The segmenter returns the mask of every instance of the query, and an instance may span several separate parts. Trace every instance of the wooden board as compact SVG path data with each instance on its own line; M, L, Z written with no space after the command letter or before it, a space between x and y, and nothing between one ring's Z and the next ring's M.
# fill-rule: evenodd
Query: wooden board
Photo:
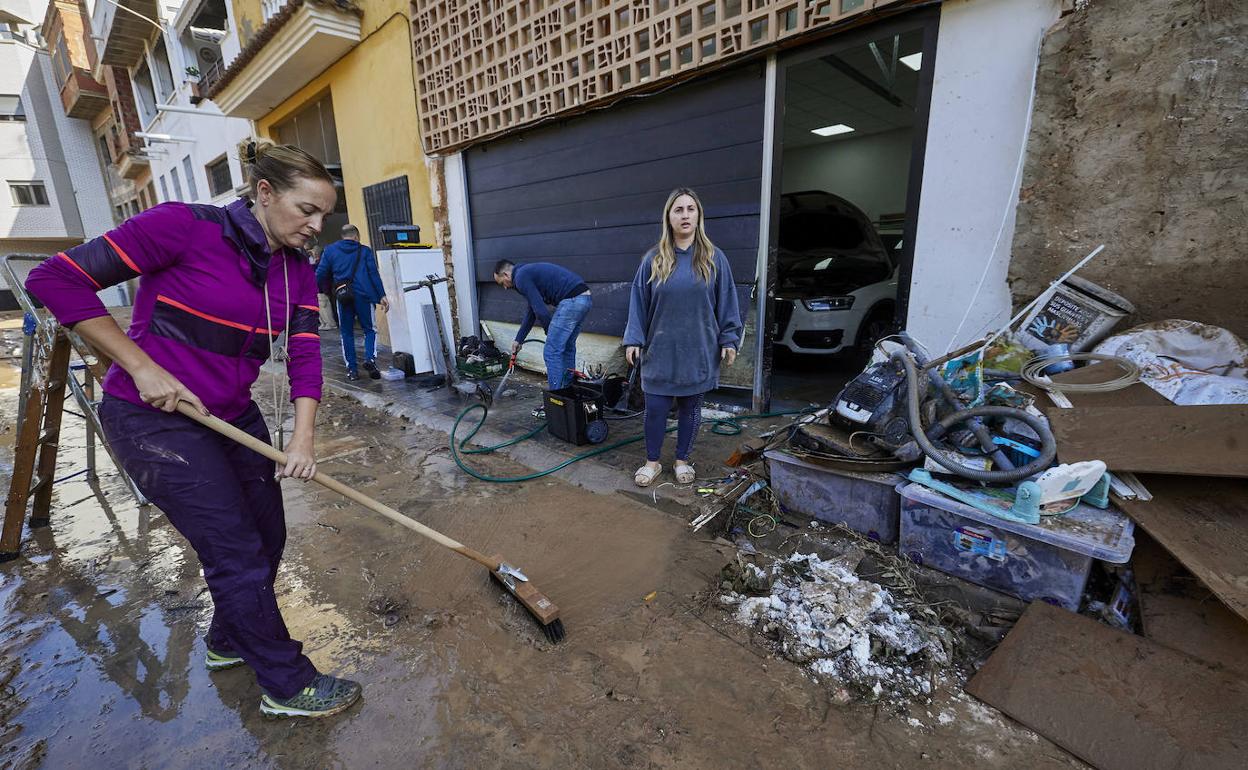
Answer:
M1227 770L1243 768L1248 750L1248 679L1090 619L1038 601L1031 605L966 690L1101 770Z
M1173 405L1169 399L1141 382L1136 382L1123 389L1107 392L1069 392L1065 394L1075 407L1090 406L1160 406ZM1086 384L1103 382L1115 378L1123 373L1120 367L1112 363L1094 363L1087 366L1058 374L1050 377L1055 383Z
M1141 479L1155 497L1151 502L1118 501L1119 507L1212 591L1233 611L1248 620L1248 483L1240 480L1163 476L1152 475Z
M1058 458L1063 463L1102 459L1111 471L1129 471L1150 473L1248 477L1248 406L1242 405L1170 406L1100 406L1050 410L1047 415L1058 443Z
M1131 562L1137 585L1143 635L1150 640L1213 664L1222 665L1248 678L1248 622L1231 611L1188 570L1175 559L1154 539L1138 529Z

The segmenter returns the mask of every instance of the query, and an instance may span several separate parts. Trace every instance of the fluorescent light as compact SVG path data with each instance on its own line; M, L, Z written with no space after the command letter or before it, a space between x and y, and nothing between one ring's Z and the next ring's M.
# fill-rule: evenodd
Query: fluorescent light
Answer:
M853 132L856 129L844 124L836 124L811 130L811 133L821 136L831 136Z
M921 67L922 53L920 52L911 55L900 57L899 61L914 71L919 71Z

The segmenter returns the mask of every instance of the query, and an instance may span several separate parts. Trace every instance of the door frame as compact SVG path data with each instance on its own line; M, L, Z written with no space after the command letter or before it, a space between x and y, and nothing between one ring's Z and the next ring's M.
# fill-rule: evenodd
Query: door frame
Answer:
M873 41L886 36L919 28L923 31L922 58L915 108L915 122L909 167L903 242L898 269L898 295L895 307L897 328L903 328L907 316L932 93L937 53L940 5L910 12L836 35L829 40L768 58L766 95L771 99L765 116L764 139L763 197L760 210L760 241L755 303L757 342L753 405L755 412L766 412L770 407L774 349L769 319L774 318L774 280L777 270L779 202L783 178L783 119L788 68Z

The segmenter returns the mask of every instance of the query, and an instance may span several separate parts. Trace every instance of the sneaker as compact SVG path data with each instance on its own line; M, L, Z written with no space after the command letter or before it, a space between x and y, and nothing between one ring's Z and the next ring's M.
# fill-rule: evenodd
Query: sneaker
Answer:
M531 416L536 419L546 419L546 412L544 406L541 407L538 407L532 410Z
M205 667L210 671L214 671L232 668L244 664L244 659L233 653L215 651L210 648L206 650L205 663Z
M376 380L381 378L381 374L374 361L366 361L363 365L363 369L368 372L369 378Z
M361 378L357 370L352 369L348 370L347 377L348 381L357 381Z
M356 682L323 674L317 674L310 684L289 699L277 699L266 693L262 694L260 709L262 715L276 717L294 716L311 717L325 717L343 712L356 702L362 694L362 686Z

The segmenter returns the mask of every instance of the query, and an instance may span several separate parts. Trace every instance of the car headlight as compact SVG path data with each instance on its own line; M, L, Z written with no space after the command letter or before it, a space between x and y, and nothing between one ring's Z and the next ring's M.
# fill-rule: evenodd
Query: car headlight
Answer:
M841 296L802 301L805 308L809 311L822 311L845 310L851 309L854 303L855 296Z

